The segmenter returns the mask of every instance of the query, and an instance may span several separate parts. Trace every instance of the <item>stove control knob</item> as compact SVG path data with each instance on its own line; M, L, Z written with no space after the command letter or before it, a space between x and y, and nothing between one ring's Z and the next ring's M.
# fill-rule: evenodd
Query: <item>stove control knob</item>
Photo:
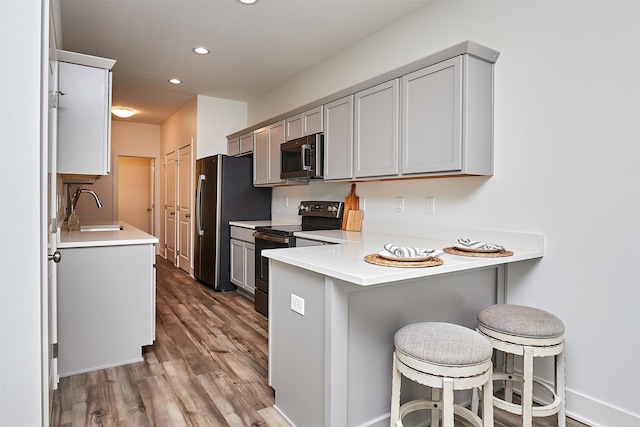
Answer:
M338 210L337 206L331 205L329 206L328 207L328 211L331 212L336 212Z
M300 211L309 211L310 209L310 207L308 206L306 206L302 204L300 205L298 206L300 207L298 207Z

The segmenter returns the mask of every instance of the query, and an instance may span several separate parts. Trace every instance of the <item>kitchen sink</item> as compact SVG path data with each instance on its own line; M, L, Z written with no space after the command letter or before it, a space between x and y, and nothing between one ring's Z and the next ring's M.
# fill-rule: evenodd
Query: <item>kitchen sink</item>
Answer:
M81 232L87 232L108 231L119 231L127 229L123 226L118 224L110 224L108 225L93 225L81 226L80 229Z

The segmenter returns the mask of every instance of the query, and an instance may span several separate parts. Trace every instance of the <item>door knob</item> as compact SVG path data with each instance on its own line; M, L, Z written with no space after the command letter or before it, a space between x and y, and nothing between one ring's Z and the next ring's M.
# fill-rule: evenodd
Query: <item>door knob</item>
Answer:
M55 251L52 255L48 255L48 260L52 260L56 263L59 263L61 260L61 254L59 251Z
M185 218L191 218L191 214L185 214Z

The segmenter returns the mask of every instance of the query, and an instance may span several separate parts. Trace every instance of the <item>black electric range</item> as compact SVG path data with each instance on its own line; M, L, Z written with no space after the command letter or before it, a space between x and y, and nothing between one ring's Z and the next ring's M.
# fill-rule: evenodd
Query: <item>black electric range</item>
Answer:
M268 317L269 269L269 259L261 256L262 249L271 249L295 247L295 232L306 231L332 230L341 228L343 216L343 202L327 201L302 201L298 208L298 213L302 218L300 224L278 225L256 227L253 235L255 239L255 306L257 311Z

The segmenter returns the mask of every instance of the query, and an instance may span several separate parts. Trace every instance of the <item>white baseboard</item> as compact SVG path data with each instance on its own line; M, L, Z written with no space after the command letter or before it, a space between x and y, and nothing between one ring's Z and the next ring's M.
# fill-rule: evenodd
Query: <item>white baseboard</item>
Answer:
M612 406L611 405L583 395L574 391L566 389L566 406L567 416L593 427L631 427L640 426L640 416Z

